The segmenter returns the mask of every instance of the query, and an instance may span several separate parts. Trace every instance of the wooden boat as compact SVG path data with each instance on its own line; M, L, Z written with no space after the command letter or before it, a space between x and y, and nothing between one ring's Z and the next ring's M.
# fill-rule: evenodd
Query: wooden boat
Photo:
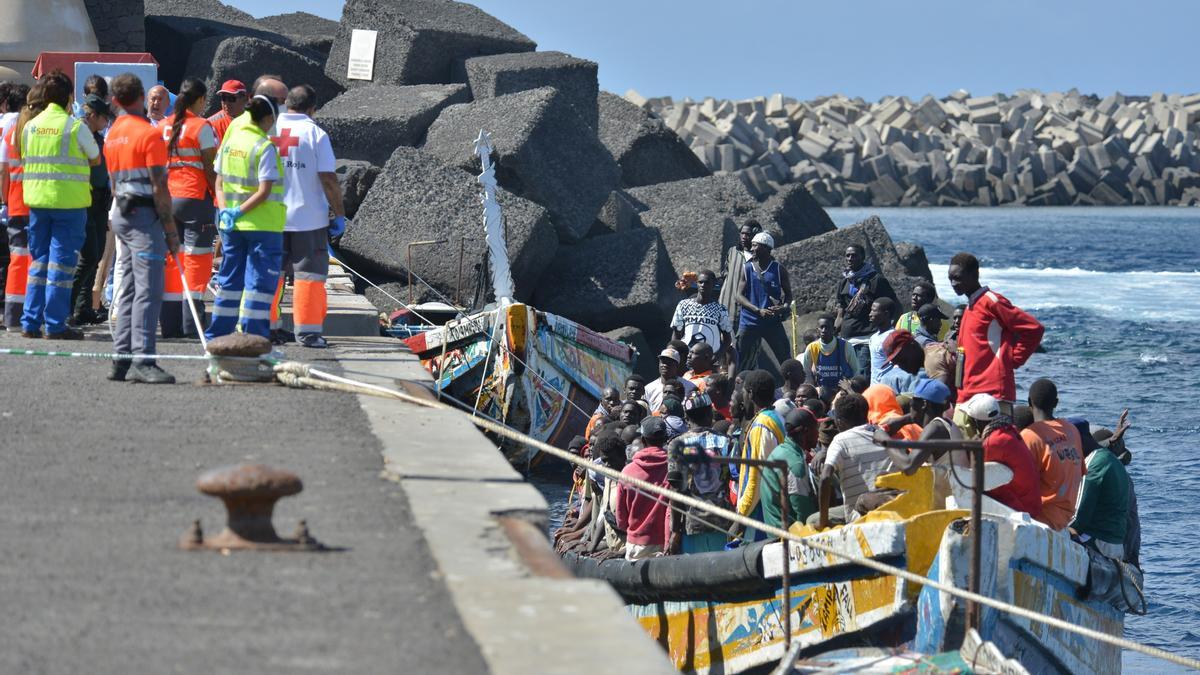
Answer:
M542 441L564 448L575 435L582 435L606 387L622 388L632 369L636 352L630 347L562 317L538 311L522 303L508 303L416 333L404 341L432 374L437 391ZM537 455L524 448L505 447L511 461L518 465L535 461Z
M734 673L778 662L785 654L783 607L785 592L790 601L791 643L804 658L838 649L867 647L935 654L960 648L965 636L965 606L952 597L793 542L787 547L791 582L785 590L782 581L784 544L775 541L723 552L660 557L634 562L620 560L596 561L569 553L563 560L577 575L607 580L626 601L628 609L647 633L661 644L677 668L686 673ZM1084 585L1100 576L1084 548L1066 536L992 502L983 512L983 594L1118 636L1122 634L1124 611L1107 597L1088 596ZM904 491L897 498L851 524L818 533L796 524L793 531L841 552L889 564L966 590L970 556L963 534L970 511L935 507L933 470L926 466L912 476L890 474L877 478L877 485ZM1030 666L1030 672L1111 672L1120 665L1119 650L990 610L983 612L979 634L1006 655ZM1140 588L1140 574L1129 571L1116 576Z

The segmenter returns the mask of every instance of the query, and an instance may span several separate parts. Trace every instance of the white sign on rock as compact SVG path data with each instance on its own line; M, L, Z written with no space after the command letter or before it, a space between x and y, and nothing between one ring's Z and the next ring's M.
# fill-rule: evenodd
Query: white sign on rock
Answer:
M347 70L347 79L372 80L376 49L377 31L354 29L352 33Z

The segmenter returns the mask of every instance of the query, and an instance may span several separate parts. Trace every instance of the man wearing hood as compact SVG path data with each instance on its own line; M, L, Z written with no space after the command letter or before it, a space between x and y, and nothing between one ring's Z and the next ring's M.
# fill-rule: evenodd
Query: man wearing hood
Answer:
M669 533L669 503L667 499L656 495L644 493L623 482L619 487L616 502L616 516L618 528L626 533L626 559L630 561L652 557L664 551ZM631 462L622 469L621 474L667 488L668 457L664 447L667 440L667 426L661 417L647 417L641 422L640 429L644 446L634 454Z
M886 297L898 305L898 300L894 290L888 281L871 263L866 261L865 248L859 244L851 244L846 248L845 257L846 263L842 278L835 289L835 300L838 307L836 321L842 337L847 338L869 336L875 330L867 317L875 300Z

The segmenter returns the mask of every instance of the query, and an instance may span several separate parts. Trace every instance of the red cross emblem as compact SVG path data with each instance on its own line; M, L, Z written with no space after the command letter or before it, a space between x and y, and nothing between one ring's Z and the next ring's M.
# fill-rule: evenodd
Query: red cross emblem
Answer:
M288 157L290 149L299 145L300 138L292 136L292 129L286 128L281 131L281 136L271 137L272 142L275 144L282 157Z

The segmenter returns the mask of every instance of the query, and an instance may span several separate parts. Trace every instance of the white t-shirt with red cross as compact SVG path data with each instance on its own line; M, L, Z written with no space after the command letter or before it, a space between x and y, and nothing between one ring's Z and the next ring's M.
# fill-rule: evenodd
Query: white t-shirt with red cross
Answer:
M290 113L280 113L276 127L278 136L272 136L272 140L277 148L284 168L285 202L287 209L286 231L309 231L328 226L330 218L330 207L319 177L320 173L334 173L336 161L328 135L306 114Z

